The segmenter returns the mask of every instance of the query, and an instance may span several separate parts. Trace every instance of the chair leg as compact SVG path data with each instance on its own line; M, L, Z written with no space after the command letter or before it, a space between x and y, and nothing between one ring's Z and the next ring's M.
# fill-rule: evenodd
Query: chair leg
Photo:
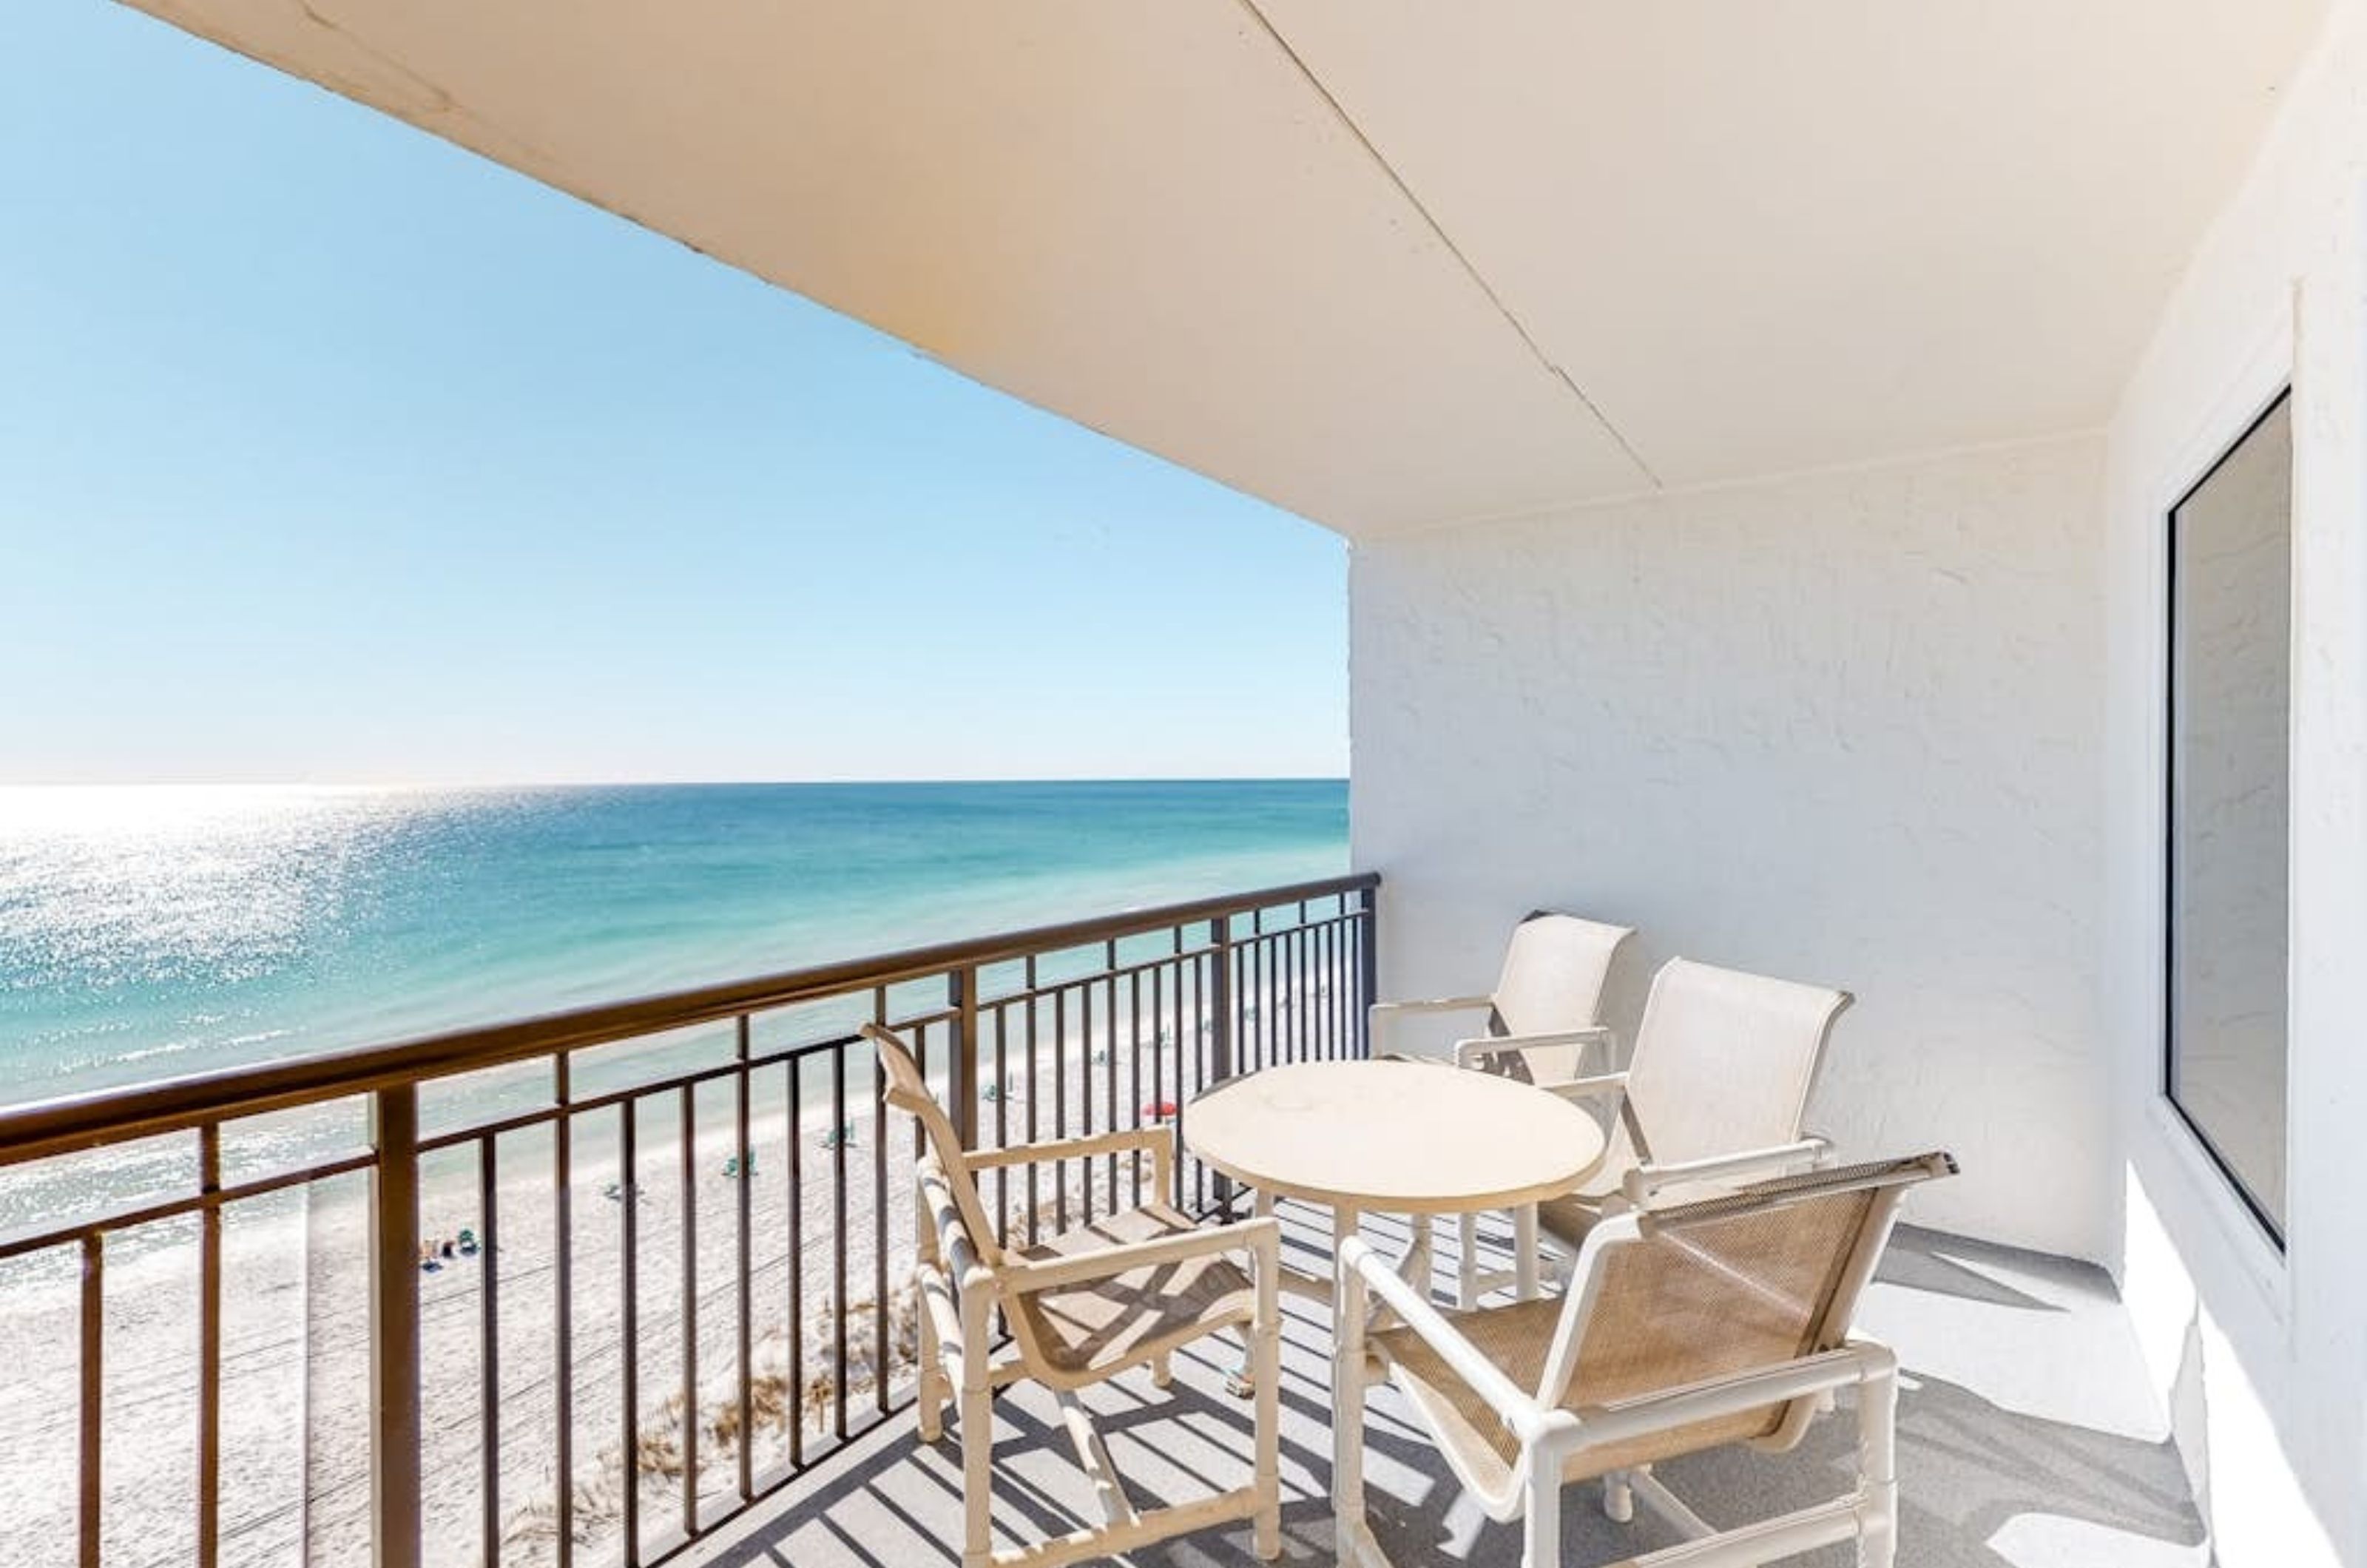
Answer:
M992 1418L992 1389L984 1325L991 1304L965 1291L961 1314L964 1331L964 1349L958 1416L962 1454L965 1521L962 1555L963 1568L991 1568L992 1555L991 1528Z
M1150 1364L1150 1376L1154 1387L1162 1390L1169 1388L1172 1381L1172 1358L1165 1353L1152 1359Z
M1336 1561L1344 1565L1359 1561L1357 1532L1365 1518L1363 1461L1366 1371L1365 1344L1368 1291L1361 1277L1351 1274L1338 1280L1334 1298L1333 1437L1332 1494ZM1334 1209L1333 1255L1336 1259L1342 1239L1357 1233L1356 1216L1353 1211Z
M1457 1235L1456 1297L1458 1308L1465 1311L1474 1310L1478 1305L1479 1272L1477 1260L1478 1222L1476 1214L1466 1213L1457 1216Z
M916 1311L918 1328L918 1359L915 1405L919 1438L923 1443L935 1443L942 1437L944 1409L949 1388L934 1318L925 1292L916 1292Z
M1280 1555L1279 1432L1280 1329L1277 1280L1273 1269L1258 1270L1256 1319L1252 1327L1254 1396L1254 1486L1259 1502L1253 1523L1253 1554L1262 1562L1272 1562Z
M1254 1393L1253 1382L1255 1350L1254 1333L1243 1333L1241 1359L1227 1376L1226 1392L1236 1399L1250 1399ZM1270 1191L1256 1190L1251 1191L1252 1217L1262 1219L1273 1216L1275 1200Z
M1861 1568L1893 1568L1897 1548L1897 1484L1895 1469L1895 1442L1897 1381L1896 1364L1890 1363L1858 1386L1858 1464L1863 1513L1859 1538L1858 1562Z
M1623 1524L1632 1522L1634 1516L1634 1496L1626 1471L1615 1471L1606 1473L1603 1480L1603 1509L1606 1517L1614 1522Z
M1531 1453L1531 1472L1525 1485L1523 1568L1559 1568L1560 1561L1561 1488L1559 1461Z

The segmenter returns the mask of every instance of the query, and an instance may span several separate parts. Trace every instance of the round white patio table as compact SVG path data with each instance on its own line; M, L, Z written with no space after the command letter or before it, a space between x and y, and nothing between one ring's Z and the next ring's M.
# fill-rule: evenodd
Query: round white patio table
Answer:
M1191 1100L1183 1121L1185 1145L1208 1167L1254 1190L1262 1211L1279 1196L1326 1205L1332 1213L1333 1255L1365 1212L1413 1215L1416 1237L1399 1269L1427 1294L1429 1216L1509 1208L1515 1212L1517 1290L1524 1300L1535 1292L1535 1204L1573 1189L1595 1169L1605 1154L1602 1128L1581 1107L1526 1083L1442 1064L1358 1060L1287 1064L1229 1080Z

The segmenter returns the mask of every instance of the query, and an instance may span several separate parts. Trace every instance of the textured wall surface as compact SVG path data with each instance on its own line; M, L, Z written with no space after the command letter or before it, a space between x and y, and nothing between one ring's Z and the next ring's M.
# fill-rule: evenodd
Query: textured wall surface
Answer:
M2123 1291L2157 1378L2170 1395L2180 1440L2227 1568L2367 1562L2367 1190L2359 1156L2367 1119L2367 3L2342 0L2310 65L2290 92L2253 170L2198 249L2109 431L2104 1024L2114 1053L2130 1203ZM2293 446L2286 1251L2271 1246L2160 1100L2164 518L2169 504L2290 381Z
M1356 547L1352 570L1353 818L1356 864L1385 874L1384 990L1399 995L1485 987L1512 920L1542 905L1638 926L1614 1015L1630 1035L1648 968L1674 953L1852 988L1860 1003L1840 1023L1808 1119L1852 1151L1952 1147L1967 1175L1918 1200L1918 1220L2061 1253L2100 1257L2116 1230L2107 1065L2095 1032L2101 637L2100 440L2082 438L1779 480Z

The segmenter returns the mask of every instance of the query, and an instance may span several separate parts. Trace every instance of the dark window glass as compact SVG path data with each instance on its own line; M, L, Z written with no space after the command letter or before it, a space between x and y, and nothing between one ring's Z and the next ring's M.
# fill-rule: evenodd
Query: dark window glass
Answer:
M2167 1092L2248 1204L2282 1246L2285 1203L2292 446L2289 397L2280 398L2175 507L2169 518L2170 597Z

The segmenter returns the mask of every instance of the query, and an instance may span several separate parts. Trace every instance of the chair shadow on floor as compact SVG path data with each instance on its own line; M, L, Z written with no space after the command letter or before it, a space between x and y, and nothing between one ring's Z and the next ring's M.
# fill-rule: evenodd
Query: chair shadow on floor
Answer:
M2102 1544L2089 1560L2106 1562L2115 1531L2141 1562L2203 1560L2203 1529L2172 1445L2013 1412L1959 1384L1917 1372L1910 1363L1901 1382L1898 1427L1901 1568L2032 1568L1999 1533L2063 1522ZM856 1440L794 1490L788 1502L707 1561L741 1568L958 1568L959 1467L954 1431L934 1449L915 1442L908 1416ZM1239 1483L1248 1472L1251 1438L1245 1405L1222 1392L1229 1353L1214 1344L1177 1361L1174 1386L1161 1393L1138 1373L1095 1393L1091 1404L1139 1506L1172 1503ZM1401 1568L1440 1562L1507 1568L1520 1560L1521 1529L1483 1519L1384 1389L1376 1393L1367 1430L1367 1497L1377 1539ZM1332 1561L1328 1319L1319 1305L1288 1303L1282 1403L1283 1562L1316 1565ZM1731 1525L1810 1505L1840 1492L1852 1472L1854 1427L1847 1400L1788 1455L1729 1449L1663 1465L1661 1477L1713 1525ZM1097 1518L1048 1399L1024 1389L999 1399L995 1510L1000 1548L1064 1531ZM2051 1293L2111 1292L2101 1270L1903 1228L1883 1269L1886 1281L2010 1312L2065 1310L1993 1276L2038 1279ZM1599 1487L1582 1483L1565 1492L1564 1562L1603 1563L1673 1543L1677 1536L1648 1514L1623 1527L1602 1516ZM1139 1568L1209 1568L1252 1563L1246 1526L1177 1539L1129 1554ZM1794 1560L1818 1568L1840 1568L1855 1560L1846 1546Z

